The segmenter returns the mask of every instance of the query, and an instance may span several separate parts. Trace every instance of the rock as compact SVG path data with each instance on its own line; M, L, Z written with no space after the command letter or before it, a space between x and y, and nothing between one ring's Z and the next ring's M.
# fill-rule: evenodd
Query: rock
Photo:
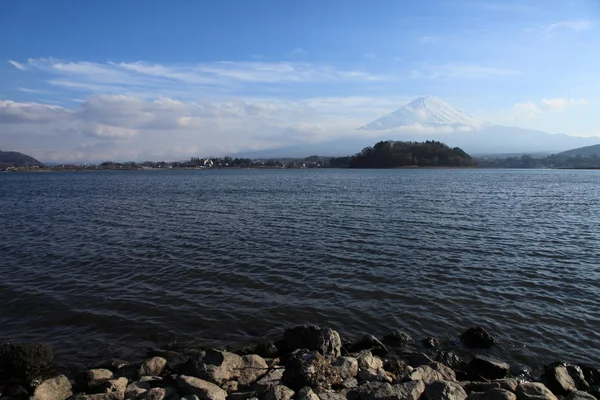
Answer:
M451 368L445 366L437 362L432 362L426 366L422 366L418 367L410 374L409 379L414 381L419 380L424 382L427 384L436 381L456 381L456 376L454 372Z
M253 390L260 392L265 392L269 390L273 386L281 385L281 380L285 370L283 367L279 367L270 369L268 373L258 380L253 386Z
M351 353L356 353L365 350L371 351L371 353L380 357L385 357L389 354L388 350L382 342L372 335L365 335L358 341L350 345L347 350Z
M19 385L14 385L7 388L5 387L3 392L0 392L0 399L5 399L7 395L10 398L28 398L29 396L29 392L23 386Z
M149 359L144 362L141 366L138 374L140 377L145 376L160 376L167 364L167 360L164 358L156 356Z
M413 368L409 366L401 360L396 358L392 358L385 361L383 366L384 370L390 372L396 376L397 380L403 381L407 379L413 371Z
M303 387L296 395L296 399L299 400L320 400L319 395L315 394L311 387Z
M265 395L264 400L291 400L295 393L294 391L287 387L283 385L278 385L271 388Z
M464 385L466 392L486 392L492 389L498 388L513 392L515 392L518 385L518 381L513 378L508 378L504 379L496 380L488 382L469 382Z
M125 392L128 386L128 379L122 376L121 378L109 380L107 381L99 387L99 391L106 393L115 392Z
M151 387L150 383L146 382L138 381L139 382L134 382L128 385L125 390L125 397L128 399L135 399L141 394L151 389Z
M582 391L572 391L566 398L565 396L565 400L596 400L596 396L595 398L592 394Z
M581 365L581 368L584 375L585 380L587 381L589 385L593 386L597 386L600 385L600 370L597 368L587 365Z
M429 365L429 364L434 361L425 354L421 352L414 352L409 354L408 353L408 357L409 365L414 368L425 365Z
M237 392L239 388L239 383L236 381L230 381L226 382L222 385L221 386L222 389L229 393Z
M466 365L463 359L459 357L459 356L452 352L446 351L439 351L435 360L453 369Z
M386 373L383 367L383 361L377 357L371 354L370 350L365 350L358 356L357 360L359 368L358 377L361 381L366 382L376 381L383 382L392 382L392 380Z
M197 396L192 394L189 394L182 397L181 396L181 400L199 400L201 399Z
M437 339L430 337L421 340L421 343L424 348L428 348L431 349L436 348L440 346L440 342Z
M71 399L76 400L124 400L124 393L120 392L114 392L112 393L90 394L78 394Z
M334 330L327 328L322 329L317 326L310 326L304 325L285 330L283 340L290 351L300 349L316 350L326 357L331 357L338 358L341 354L341 340L339 334Z
M402 331L398 330L394 330L384 335L383 339L383 343L387 345L394 346L402 346L412 342L412 337Z
M497 342L484 328L477 326L468 329L460 335L460 340L465 346L469 348L490 348Z
M484 392L472 392L468 397L469 400L516 400L516 396L514 393L504 389L498 388L493 388Z
M55 378L46 380L36 387L33 394L32 400L64 400L72 396L72 387L68 377L61 375Z
M333 386L340 385L343 380L338 369L330 364L327 358L316 351L309 352L300 350L292 353L287 361L285 370L282 377L282 382L287 386L293 390L299 390L305 386L309 386L315 388L329 389Z
M42 344L29 343L23 344L5 343L0 346L0 379L16 378L19 379L29 379L38 375L42 375L52 368L54 356L51 348Z
M425 384L421 381L413 381L395 385L391 385L387 383L372 382L361 386L357 389L361 400L417 400L421 395L425 389Z
M516 393L518 400L557 400L556 396L542 383L528 382L524 383L521 383L517 386Z
M341 386L346 389L354 389L358 387L358 382L356 378L346 378L341 384Z
M179 391L183 394L194 394L200 398L200 400L226 400L227 392L214 384L198 378L182 375L178 376L176 381Z
M343 356L337 359L332 365L338 368L341 379L346 379L352 377L356 377L358 374L358 362L356 358Z
M114 379L113 372L107 369L99 368L85 371L77 375L75 379L76 387L77 391L91 392L96 393L101 392L106 383L110 380Z
M458 382L452 381L445 381L442 380L438 381L434 381L428 384L427 385L422 395L424 399L429 400L463 400L467 398L467 394L463 388Z
M347 400L345 395L335 392L322 392L318 394L319 399L322 400Z
M546 366L543 376L543 379L547 387L556 395L566 395L577 390L589 390L590 386L586 381L582 370L579 366L559 363L555 363Z
M483 378L488 380L505 378L508 374L510 370L509 365L505 363L483 355L475 355L474 357L468 365L469 374L476 380L480 380Z
M177 393L175 389L171 387L161 388L162 387L157 387L149 390L136 399L139 400L162 400L169 399Z
M261 357L257 355L250 355L240 356L236 354L224 351L214 350L209 350L201 360L197 363L196 376L214 383L221 385L228 381L235 380L242 386L247 386L252 384L268 371L268 366L265 360Z

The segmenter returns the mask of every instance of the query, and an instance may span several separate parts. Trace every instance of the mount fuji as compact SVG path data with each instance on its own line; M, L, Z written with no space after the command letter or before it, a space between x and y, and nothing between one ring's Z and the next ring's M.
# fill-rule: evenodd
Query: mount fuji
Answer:
M385 135L387 139L416 141L431 140L437 140L452 146L457 146L470 153L475 154L527 153L556 153L578 147L600 143L600 138L576 137L563 134L550 134L540 131L511 127L502 126L479 120L462 111L455 108L445 101L435 97L430 96L418 98L397 110L357 129L367 131L380 131L380 136ZM371 132L372 135L379 132Z

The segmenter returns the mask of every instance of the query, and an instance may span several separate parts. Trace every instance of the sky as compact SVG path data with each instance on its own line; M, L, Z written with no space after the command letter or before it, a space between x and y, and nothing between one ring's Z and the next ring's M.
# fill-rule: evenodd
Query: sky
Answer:
M331 141L371 134L357 128L393 111L419 96L434 95L477 118L497 124L579 136L600 136L600 0L434 0L424 1L282 0L128 1L4 0L0 2L0 130L0 150L22 151L46 162L73 162L171 160L220 155Z

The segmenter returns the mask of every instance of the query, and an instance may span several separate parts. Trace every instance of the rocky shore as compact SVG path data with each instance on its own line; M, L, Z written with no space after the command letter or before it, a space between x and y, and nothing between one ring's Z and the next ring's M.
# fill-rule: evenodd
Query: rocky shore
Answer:
M313 326L300 326L286 330L279 341L259 344L235 351L216 349L175 351L158 349L150 351L142 363L131 363L116 359L69 376L56 371L52 349L42 344L24 344L6 343L0 345L0 400L11 399L58 400L74 399L83 400L303 400L507 400L600 400L600 371L594 367L557 362L546 366L540 376L533 378L518 374L506 363L488 356L487 350L497 342L485 329L478 327L469 328L456 340L471 353L467 360L452 352L439 349L436 339L427 339L421 342L423 352L405 351L413 338L400 331L390 332L380 340L369 334L355 342L345 342L335 330Z

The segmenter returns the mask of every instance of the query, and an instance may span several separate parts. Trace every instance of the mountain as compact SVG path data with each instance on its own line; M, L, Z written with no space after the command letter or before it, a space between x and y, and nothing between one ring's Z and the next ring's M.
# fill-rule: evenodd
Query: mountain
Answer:
M10 166L40 166L44 164L32 157L22 153L10 151L5 152L0 150L0 164Z
M581 156L585 157L598 156L600 157L600 143L595 145L582 147L566 151L556 154L557 157L572 157ZM596 140L600 142L600 139Z
M454 108L449 104L443 100L432 96L418 98L401 108L385 116L359 128L359 130L385 130L394 129L402 127L413 126L417 124L424 127L440 127L465 128L476 129L490 124L486 122L478 120L463 112Z
M502 126L479 120L462 111L456 109L442 99L429 96L418 98L401 108L387 115L361 127L357 130L379 131L387 139L410 141L437 140L452 146L460 147L469 153L475 155L483 155L491 153L557 153L569 149L598 143L599 138L589 138L575 137L564 134L550 134L540 131L511 127Z

